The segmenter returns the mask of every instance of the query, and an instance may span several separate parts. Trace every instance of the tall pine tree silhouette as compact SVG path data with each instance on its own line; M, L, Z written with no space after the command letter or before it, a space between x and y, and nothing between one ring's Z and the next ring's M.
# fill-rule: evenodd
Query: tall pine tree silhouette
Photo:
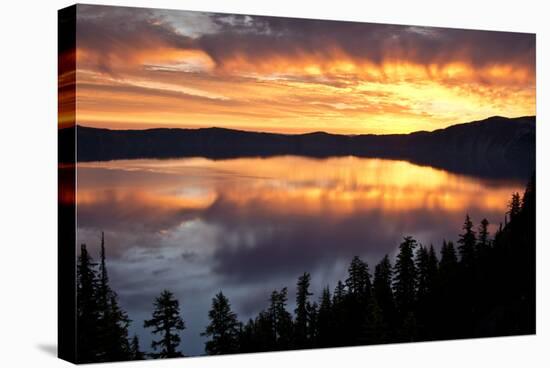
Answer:
M286 310L287 300L287 288L285 287L279 291L275 290L272 293L270 299L270 305L268 310L268 314L271 325L273 341L272 350L280 350L289 349L291 345L293 333L293 323L291 314Z
M154 300L154 310L151 319L144 321L144 328L152 328L153 334L160 335L160 339L153 341L151 345L154 350L160 352L150 354L154 358L168 358L181 357L184 355L177 349L181 341L181 339L178 333L186 328L183 320L180 315L179 302L170 291L165 290Z
M344 306L347 312L344 316L343 322L345 330L345 340L347 345L352 345L362 343L366 341L365 331L367 328L369 313L368 309L371 305L371 293L372 289L370 272L367 263L362 260L357 256L354 256L348 268L348 277L345 282L347 293L344 299Z
M517 217L520 213L521 209L521 201L519 193L518 194L517 192L513 194L508 206L509 208L508 212L509 218L510 222L511 221Z
M459 235L458 246L460 257L460 265L467 270L473 270L475 263L476 234L473 229L473 224L471 220L469 215L466 216L463 226L463 233Z
M346 339L348 339L347 331L347 327L344 322L347 314L347 307L346 303L347 297L347 292L344 283L339 279L333 293L333 317L335 321L334 326L334 334L333 339L336 343L336 346L346 346Z
M414 313L414 309L416 298L416 283L417 271L414 260L414 251L417 245L416 240L408 235L400 245L394 269L394 282L393 282L395 301L399 316L399 328L398 335L400 340L407 341L413 341L416 336L416 319Z
M79 363L89 363L98 361L101 353L100 344L100 333L97 323L100 317L100 311L98 303L97 292L98 279L97 272L95 268L96 264L88 253L86 245L82 243L77 263L77 359Z
M312 318L312 306L309 301L309 297L313 294L309 290L311 277L307 272L299 277L297 284L296 298L295 321L294 327L295 339L295 348L305 348L309 346L313 338L311 328L313 323Z
M489 224L489 222L485 217L481 222L478 231L478 241L477 243L478 249L477 249L479 253L483 253L487 250L485 249L490 246L490 236L488 228Z
M424 339L429 339L433 338L433 320L434 314L438 312L434 307L438 273L438 262L433 245L428 249L420 245L416 254L417 280L416 313L419 338Z
M98 326L100 338L100 353L97 361L118 361L132 359L128 337L128 328L130 321L126 312L119 307L117 294L109 287L109 278L106 263L106 255L104 233L102 232L101 237L99 275L97 291L97 296L99 307L99 313Z
M317 320L317 345L321 347L327 347L332 345L334 330L334 322L332 308L332 301L329 286L326 286L323 290L320 299Z
M458 246L460 257L459 265L461 269L461 278L458 290L458 305L460 309L456 318L460 321L459 336L467 336L472 329L475 316L477 312L476 303L477 296L476 271L477 258L476 249L476 236L470 216L467 214L463 226L463 233L459 235Z
M385 255L383 259L375 266L375 269L373 285L374 295L379 307L380 306L382 322L385 327L385 332L381 338L382 342L387 342L391 340L395 332L397 316L395 302L392 289L393 269L388 255Z
M232 311L229 301L221 291L212 299L212 305L208 315L210 323L201 335L209 337L211 339L205 343L205 350L207 354L214 355L237 353L239 346L239 340L240 324L237 319L237 315Z

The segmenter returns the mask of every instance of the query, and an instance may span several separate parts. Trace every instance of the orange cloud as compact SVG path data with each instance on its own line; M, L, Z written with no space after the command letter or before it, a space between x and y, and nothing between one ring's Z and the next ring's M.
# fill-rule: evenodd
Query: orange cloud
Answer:
M441 128L455 123L479 119L492 115L517 116L535 114L534 36L525 34L377 25L358 23L312 21L263 17L242 18L205 13L216 27L209 30L186 29L184 24L171 23L153 12L144 13L132 8L122 10L127 23L121 25L108 13L84 6L78 23L77 80L78 120L80 124L115 128L169 126L190 127L217 126L252 130L296 133L319 130L342 133L398 133Z
M74 50L70 50L60 54L58 64L58 124L60 128L71 126L75 124L76 102L76 96L75 92L76 82L76 72L75 68L76 64L76 56Z

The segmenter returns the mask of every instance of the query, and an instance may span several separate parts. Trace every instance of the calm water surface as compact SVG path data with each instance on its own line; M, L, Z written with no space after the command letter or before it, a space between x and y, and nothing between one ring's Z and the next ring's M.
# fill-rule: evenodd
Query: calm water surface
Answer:
M348 157L321 159L288 156L271 158L247 158L216 161L202 158L191 158L164 160L126 160L78 164L78 242L86 244L97 258L101 230L105 232L111 283L132 320L131 332L140 335L142 348L150 351L150 331L142 329L143 320L150 317L153 299L166 287L179 298L187 328L182 335L182 351L189 355L203 354L204 339L199 335L207 324L207 314L213 295L222 289L242 321L265 308L271 289L289 286L289 310L293 310L294 288L297 277L305 271L311 272L314 299L326 284L333 288L336 280L345 278L347 265L355 254L369 262L372 271L376 262L386 253L393 256L403 235L411 235L424 244L439 247L443 239L455 241L467 212L477 224L484 216L492 223L492 232L503 217L511 192L522 191L525 183L511 180L489 180L457 175L442 170L419 166L402 161Z

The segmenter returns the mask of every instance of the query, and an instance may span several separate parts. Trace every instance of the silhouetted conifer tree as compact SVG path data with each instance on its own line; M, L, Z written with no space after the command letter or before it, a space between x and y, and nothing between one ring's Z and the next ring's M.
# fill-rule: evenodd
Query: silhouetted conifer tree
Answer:
M130 345L128 339L128 329L130 321L126 312L119 307L117 294L109 287L109 280L106 262L106 255L104 233L102 232L101 237L99 275L97 290L97 295L99 311L99 316L97 321L100 339L100 350L98 360L103 362L112 361L118 361L131 359Z
M490 305L492 303L490 299L496 297L494 291L495 291L490 280L493 276L495 272L493 263L491 259L491 241L488 229L489 224L488 220L484 218L480 223L478 230L476 253L477 256L475 274L476 279L471 292L475 294L478 313L483 313Z
M95 267L96 265L88 252L85 244L82 244L80 254L77 261L77 358L79 363L88 363L97 361L101 352L100 345L100 332L97 325L100 315L97 294L98 277Z
M348 269L348 277L345 282L347 287L348 293L360 299L364 299L370 297L371 289L371 283L368 265L358 257L356 255L352 260L350 265Z
M459 235L458 243L459 243L458 249L461 257L460 260L460 264L467 270L473 270L475 262L475 257L476 237L475 233L473 229L473 224L469 216L470 215L466 215L465 221L463 227L463 233Z
M137 335L134 335L131 342L130 347L131 358L129 359L136 360L143 360L145 359L145 355L140 349L139 340Z
M424 246L420 245L417 250L415 263L417 271L417 299L421 300L425 299L430 291L430 287L429 260L428 250Z
M330 291L328 286L323 289L320 299L317 322L317 331L318 335L317 338L318 346L322 347L326 347L331 346L333 339L334 328L333 324L332 301Z
M382 342L390 341L394 333L396 320L396 310L392 287L392 281L393 275L392 266L388 255L385 255L383 259L375 266L375 271L374 276L373 287L375 299L380 310L381 318L382 322L385 327L386 331L384 336Z
M414 260L414 250L417 244L415 240L408 235L400 245L394 269L394 280L393 284L395 301L400 320L400 326L398 334L400 340L405 341L412 341L416 335L416 320L414 314L414 309L416 301L416 283L417 271Z
M104 315L104 320L102 324L102 331L104 351L105 361L119 361L131 359L130 346L128 338L128 328L131 321L125 311L119 307L116 294L111 291L110 299L107 312Z
M516 218L519 213L520 213L521 207L521 201L519 193L515 192L512 196L510 203L509 201L508 210L509 220L511 221Z
M318 320L319 306L316 302L312 302L309 307L309 320L307 332L308 338L308 345L305 347L310 348L316 346L318 338Z
M344 308L346 312L341 316L345 317L341 321L345 330L345 345L351 345L365 343L367 338L365 331L368 327L369 307L372 306L371 300L372 287L368 265L358 257L354 256L348 269L348 277L345 282L347 290L347 293L344 299Z
M414 260L414 250L417 244L415 240L408 235L400 245L394 269L394 279L393 284L395 301L398 310L401 315L404 316L409 312L413 310L416 294L416 283L417 271Z
M160 335L160 339L153 341L151 346L155 350L161 350L157 353L151 353L152 358L166 358L183 357L182 353L177 350L181 340L179 332L185 329L185 325L183 320L180 315L179 302L170 291L165 290L154 300L154 309L151 320L144 320L144 328L153 328L153 334Z
M460 255L459 267L461 268L460 273L460 280L457 291L459 312L456 316L457 321L460 321L459 327L460 329L459 336L466 336L471 333L474 323L473 321L477 312L476 303L477 295L476 272L477 259L476 250L476 235L473 229L473 223L467 214L463 226L463 233L459 235L458 248Z
M210 337L210 340L205 343L205 350L207 354L214 355L237 353L239 347L238 344L240 324L235 313L231 311L231 307L229 301L220 291L212 300L212 307L208 314L210 322L205 331L200 335Z
M332 314L334 321L334 334L332 338L336 346L342 346L346 345L346 327L344 324L347 312L346 299L347 301L347 292L344 283L339 279L333 293Z
M342 303L346 295L346 292L344 284L339 280L336 287L335 288L333 296L333 304L337 305L338 304Z
M295 339L295 348L305 348L309 346L312 340L311 331L312 319L311 311L312 307L308 299L312 294L309 290L311 277L307 272L299 277L297 284L296 298L295 321L294 327Z
M434 337L433 324L434 315L438 312L435 307L435 302L438 283L438 260L432 245L429 249L419 246L416 256L416 263L418 275L417 278L417 302L416 317L419 337L423 339L430 339Z
M268 311L273 335L274 344L273 349L278 350L283 350L291 347L293 332L293 324L292 317L286 309L287 299L287 288L285 287L279 291L275 290L272 293L270 299L270 306Z
M497 252L503 260L500 263L501 283L502 289L500 294L505 295L502 302L510 306L510 313L505 317L507 325L517 333L526 333L526 331L535 331L535 288L536 280L535 276L536 228L535 216L536 212L535 189L535 175L528 183L521 201L519 193L514 193L509 204L509 222L504 228L499 240L499 244L495 245Z
M455 248L453 242L449 241L443 241L441 252L441 258L439 264L438 300L436 302L436 312L434 315L434 325L436 325L435 335L439 338L450 338L456 335L456 331L460 323L456 317L459 310L458 305L458 301L457 288L459 280L458 256Z
M108 274L106 264L106 254L105 247L104 234L102 231L101 235L100 256L99 272L98 293L98 301L99 305L102 310L107 310L110 297L110 289L108 284L109 282Z
M490 246L490 241L488 228L489 222L485 217L481 222L478 231L478 252L485 252L486 248Z

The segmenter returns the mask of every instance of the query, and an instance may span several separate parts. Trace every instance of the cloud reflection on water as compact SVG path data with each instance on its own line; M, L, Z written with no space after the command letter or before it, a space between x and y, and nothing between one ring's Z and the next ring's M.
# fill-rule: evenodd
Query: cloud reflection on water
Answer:
M222 288L241 317L248 317L266 305L269 288L287 286L292 288L298 275L306 270L313 273L314 291L342 276L352 255L363 256L372 267L386 253L393 254L403 235L412 235L424 243L438 246L443 239L455 240L466 212L476 221L486 216L492 224L501 221L510 193L521 190L523 183L479 180L401 161L347 157L317 159L287 156L270 158L251 158L215 161L199 158L164 160L134 160L78 164L78 238L92 247L97 246L100 231L105 231L110 258L109 263L114 286L135 323L132 328L141 333L141 322L150 312L152 299L164 288L172 289L181 300L188 329L184 334L184 353L201 354L203 346L199 334L206 324L206 310L213 295ZM145 345L150 340L144 335Z

